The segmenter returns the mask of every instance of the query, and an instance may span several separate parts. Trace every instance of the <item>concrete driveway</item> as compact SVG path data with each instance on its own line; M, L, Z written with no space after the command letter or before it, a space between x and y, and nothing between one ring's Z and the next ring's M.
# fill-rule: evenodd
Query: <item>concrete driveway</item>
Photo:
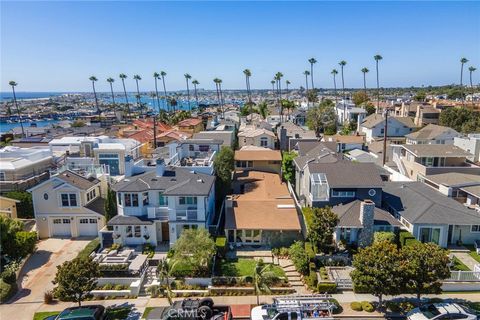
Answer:
M45 291L53 289L52 281L56 273L56 267L66 261L72 260L92 239L58 239L52 238L38 242L36 251L27 261L19 277L22 284L17 294L6 304L0 306L0 319L32 319L33 315L36 311L43 303L43 296Z

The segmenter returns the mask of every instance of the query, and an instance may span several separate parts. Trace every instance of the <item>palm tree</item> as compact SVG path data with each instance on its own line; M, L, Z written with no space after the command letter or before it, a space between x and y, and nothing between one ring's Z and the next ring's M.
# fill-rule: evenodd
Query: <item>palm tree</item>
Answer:
M257 306L259 303L259 295L262 293L270 293L271 291L269 286L273 283L273 281L277 278L275 274L272 270L272 265L270 264L265 265L262 260L257 262L255 267L253 277L253 281L255 292L257 299Z
M347 62L343 60L339 62L339 64L341 67L342 88L343 103L344 115L344 122L346 119L346 103L344 80L344 67L347 63Z
M165 81L165 76L168 74L164 71L162 71L161 70L160 75L162 79L163 86L164 92L164 99L167 111L169 109L168 106L167 94L166 90Z
M25 134L23 125L23 121L22 121L20 112L17 101L16 96L15 90L15 86L17 86L17 83L14 81L9 81L9 85L13 88L12 89L14 100L14 102L19 120L21 128L22 133L22 137L25 137Z
M115 113L116 109L114 93L113 88L113 83L115 80L113 78L109 77L106 81L109 83L111 91L112 100L112 104L114 113Z
M137 107L140 108L141 108L141 97L139 89L139 81L142 80L141 76L139 75L134 75L133 77L136 82L137 93L136 97L137 101Z
M216 86L216 87L217 94L218 104L221 109L223 119L224 117L224 113L222 101L221 96L221 84L222 80L218 78L214 78L213 80Z
M157 102L158 109L159 115L160 113L160 104L158 91L157 82L158 78L159 80L160 74L156 72L154 72L153 77L154 77L155 85L155 90Z
M366 79L366 73L370 72L369 71L369 69L365 67L361 69L361 71L363 74L364 89L365 95L367 94Z
M275 78L273 78L277 81L277 85L279 97L280 101L282 97L281 86L281 80L283 77L284 76L283 73L279 72L278 71L275 75Z
M197 108L199 107L199 103L197 91L197 85L201 84L195 79L192 82L192 83L194 86L194 93L196 101L197 107Z
M251 98L250 84L249 79L250 78L252 74L250 70L248 69L244 69L243 72L245 76L246 80L246 86L248 99L250 104L251 104L252 101Z
M187 72L185 75L184 73L185 80L186 78L187 92L187 100L189 108L189 111L191 111L190 99L189 90L189 79L191 79L191 74L190 76Z
M337 104L337 95L336 78L337 73L338 75L338 70L334 69L331 72L332 76L333 74L334 87L335 103L335 107Z
M376 75L377 93L377 108L376 112L380 111L379 110L379 102L380 98L379 89L379 70L378 65L379 67L379 61L383 59L384 58L380 55L378 54L374 56L374 59L376 63Z
M155 150L157 147L157 142L156 135L157 137L156 120L156 115L154 114L155 106L155 101L156 97L158 100L158 95L155 92L149 93L152 100L153 106L152 110L153 128L153 149ZM160 111L160 108L159 109Z
M222 81L223 83L222 79L218 79L218 83L219 87L220 97L222 108L222 115L224 119L225 117L225 111L223 95L222 90Z
M172 297L172 293L170 281L170 277L172 272L175 268L177 261L173 261L173 263L169 263L166 258L162 258L159 262L157 270L160 283L164 283L165 288L166 290L166 294L169 304L171 305L173 304Z
M466 58L464 57L460 59L461 65L460 85L460 87L462 95L462 101L464 101L463 84L463 74L464 64L468 63L469 60Z
M126 90L125 84L125 80L127 77L128 76L122 73L119 76L122 82L124 93L126 103L127 111L127 119L130 119L130 110L128 100L128 96Z
M303 73L305 76L306 92L308 93L308 77L310 74L311 73L307 70L306 69Z
M268 106L266 102L261 102L258 106L258 111L259 113L262 117L265 120L268 115Z
M474 91L472 77L472 73L476 71L476 68L472 66L470 66L468 70L469 70L469 74L470 84L472 91L472 104L473 102L473 97Z
M275 86L274 88L275 84L276 81L275 80L271 80L270 82L272 85L272 89L274 93L275 91Z
M100 110L98 105L98 101L95 88L95 83L98 79L94 76L92 76L88 79L93 82L92 83L93 91L95 100L96 110L97 114L100 115Z
M292 83L288 80L286 80L286 87L287 93L289 90L289 85Z
M313 89L315 88L314 85L313 72L314 74L313 69L313 65L318 61L314 58L311 58L307 61L310 63L311 70L310 74L311 76L311 88Z

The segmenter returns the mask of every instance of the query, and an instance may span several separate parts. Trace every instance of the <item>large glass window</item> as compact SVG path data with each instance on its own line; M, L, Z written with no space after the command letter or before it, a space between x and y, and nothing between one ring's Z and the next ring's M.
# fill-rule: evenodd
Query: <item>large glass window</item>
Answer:
M432 242L436 244L439 244L440 240L440 232L441 232L440 228L421 228L420 231L420 239L422 243Z
M131 193L125 193L124 195L124 199L125 207L138 207L138 194L134 193L130 194Z
M310 193L313 199L314 200L325 201L329 199L329 188L327 179L325 174L323 173L315 173L310 175Z
M197 203L197 197L179 197L179 204L182 205L196 205Z
M268 147L268 138L266 137L261 137L260 140L260 146L263 147Z
M141 237L141 226L135 226L134 229L134 236L137 238Z
M117 154L100 153L98 156L99 160L99 164L109 166L109 171L111 175L118 175L120 174L119 165L119 158Z
M61 203L63 207L75 207L78 205L77 200L77 195L74 193L62 193L61 196Z
M168 196L165 196L161 193L159 193L159 206L167 207L168 205Z
M353 191L342 191L332 190L332 197L355 197L355 192Z

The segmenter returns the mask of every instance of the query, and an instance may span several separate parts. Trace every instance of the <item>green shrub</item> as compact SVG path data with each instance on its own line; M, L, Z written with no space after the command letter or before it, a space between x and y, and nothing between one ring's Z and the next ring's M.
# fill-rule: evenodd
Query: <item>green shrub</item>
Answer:
M37 241L37 233L35 232L20 231L15 234L15 241L17 249L18 256L23 258L30 254L35 250L35 246Z
M77 257L85 258L89 257L92 252L96 252L100 246L100 242L99 238L96 238L94 239L88 243L86 247L80 251Z
M399 232L399 239L400 245L401 247L414 245L415 244L420 242L409 232L404 230Z
M304 248L304 244L300 241L297 241L289 247L289 256L291 259L295 267L298 272L304 275L307 275L309 271L309 259L306 253Z
M3 281L3 279L0 279L0 303L3 303L7 301L14 293L16 289L16 284L9 284Z
M320 293L335 293L337 288L337 286L335 283L331 282L319 282L317 286L317 291Z
M350 306L352 310L357 311L361 311L363 310L362 305L360 302L351 302Z
M400 304L393 301L387 301L386 304L386 306L391 312L398 313L402 310L401 309L399 305Z
M416 307L412 302L408 301L402 301L399 306L401 310L405 311L403 312L408 312L412 310Z
M7 267L1 274L0 276L3 281L8 284L12 284L16 283L16 272L14 268L9 268Z
M315 272L311 272L308 276L304 277L304 280L310 290L314 290L318 287L317 286L318 281L317 276Z
M282 257L289 257L289 248L283 247L281 247L279 252L279 256Z
M330 299L330 302L334 305L333 314L338 314L343 312L343 309L338 301L339 300L334 299Z
M366 301L362 301L361 304L363 310L367 312L372 312L376 309L374 307L370 302Z
M380 231L374 233L374 243L385 241L387 241L393 243L395 242L395 234L392 232L388 232Z
M216 249L217 249L217 253L220 257L224 257L226 255L227 249L227 240L225 236L218 236L215 241Z
M315 258L315 254L314 249L311 243L309 242L305 242L305 251L310 261L313 261Z
M173 258L175 252L173 248L171 248L167 253L167 258Z

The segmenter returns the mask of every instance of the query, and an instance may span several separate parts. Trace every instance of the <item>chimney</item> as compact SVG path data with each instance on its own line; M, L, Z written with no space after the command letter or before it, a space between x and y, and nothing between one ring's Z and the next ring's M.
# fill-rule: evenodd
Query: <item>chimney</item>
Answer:
M162 159L158 158L156 161L156 176L159 177L163 176L165 172L165 164L164 159Z
M362 228L359 234L358 239L358 245L361 247L365 247L370 245L373 241L373 237L374 229L373 231L374 223L374 217L375 203L371 200L365 199L367 200L362 201L360 208L360 215L359 219L362 225Z
M134 167L133 157L129 155L125 156L125 174L124 172L125 177L129 177L132 176L133 172L133 165Z

